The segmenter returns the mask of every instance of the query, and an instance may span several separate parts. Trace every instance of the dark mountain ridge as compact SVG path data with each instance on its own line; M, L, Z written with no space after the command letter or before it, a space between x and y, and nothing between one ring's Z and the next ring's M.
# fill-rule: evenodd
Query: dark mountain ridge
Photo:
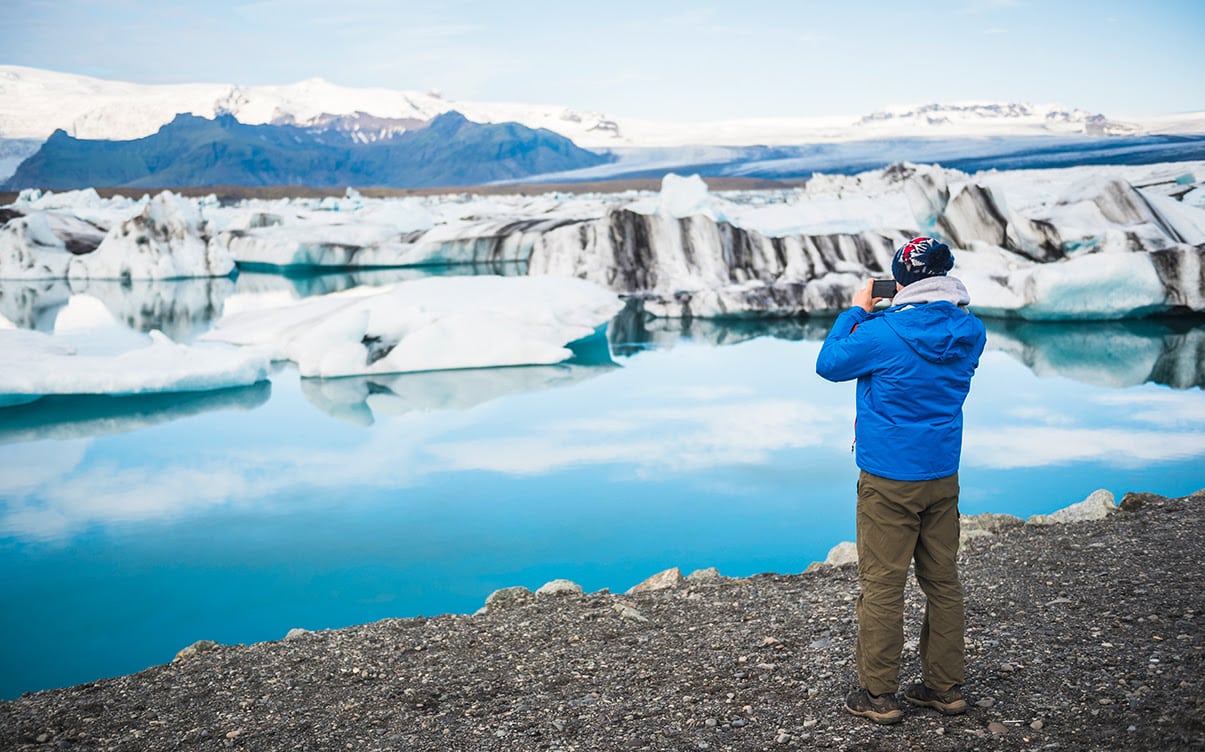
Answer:
M465 186L595 166L613 159L581 148L559 134L514 123L484 124L471 122L455 111L435 117L427 126L364 144L345 130L282 125L247 125L227 114L208 119L182 113L151 136L128 141L76 139L57 129L38 151L23 162L3 187L11 191L26 188L65 190L94 186L171 188L208 185L341 187L346 186L405 188Z

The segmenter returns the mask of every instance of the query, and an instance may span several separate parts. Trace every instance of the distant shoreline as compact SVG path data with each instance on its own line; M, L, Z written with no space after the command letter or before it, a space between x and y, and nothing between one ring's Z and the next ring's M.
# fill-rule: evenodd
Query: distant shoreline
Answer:
M396 188L351 187L364 196L370 198L397 198L415 196L451 195L465 193L484 195L536 195L555 192L576 194L595 193L618 193L631 190L656 192L661 189L662 179L652 177L581 182L532 183L517 183L406 189ZM214 194L223 202L254 199L269 200L292 198L343 197L348 187L266 186L239 186L219 185L164 188L130 187L98 187L93 189L102 197L110 198L116 195L132 198L168 191L185 197L202 197ZM711 191L744 190L777 190L795 188L805 184L807 180L780 180L734 177L703 177ZM19 191L0 191L0 205L12 204L19 196ZM66 193L65 189L53 193Z

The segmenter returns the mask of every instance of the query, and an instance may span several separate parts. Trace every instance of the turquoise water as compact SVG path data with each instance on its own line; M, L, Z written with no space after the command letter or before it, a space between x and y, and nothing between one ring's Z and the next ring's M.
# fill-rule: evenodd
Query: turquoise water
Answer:
M754 324L645 322L629 316L612 323L608 359L595 356L567 366L494 369L306 382L287 366L258 387L176 397L56 399L0 410L0 677L0 697L135 671L165 661L198 638L234 644L281 638L291 628L324 629L392 617L475 611L496 588L570 578L590 590L622 591L661 569L717 566L725 575L801 571L853 532L852 384L827 384L813 373L815 357L829 322ZM1098 488L1180 495L1205 487L1204 325L1146 323L1043 326L989 322L989 345L967 404L962 511L1034 515L1077 502ZM188 314L188 331L204 330L206 316Z

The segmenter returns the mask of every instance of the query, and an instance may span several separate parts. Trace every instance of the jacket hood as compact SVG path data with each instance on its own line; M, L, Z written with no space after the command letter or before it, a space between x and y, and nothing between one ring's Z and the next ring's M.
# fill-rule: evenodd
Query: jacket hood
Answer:
M948 277L927 278L904 288L893 301L896 305L883 312L883 319L893 331L921 357L930 362L939 363L965 357L974 352L984 335L983 323L960 306L969 304L969 295L960 280Z

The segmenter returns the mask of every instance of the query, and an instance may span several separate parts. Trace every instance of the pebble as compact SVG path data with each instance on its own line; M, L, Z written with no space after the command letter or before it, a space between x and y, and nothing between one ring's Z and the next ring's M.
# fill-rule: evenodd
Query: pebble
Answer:
M1031 729L1036 730L1040 730L1043 728L1044 724L1042 720L1038 719L1039 720L1035 720L1029 724Z
M989 708L993 706L995 702L993 698L982 698L975 703L978 707L985 708Z
M740 728L746 726L746 720L738 718L731 721L732 727L736 728Z
M789 742L792 737L788 734L784 732L780 732L775 739L776 743L780 744L784 744Z
M988 729L992 734L1001 735L1007 734L1007 728L1001 723L997 721L993 721L988 724Z
M713 718L709 718L704 721L705 726L712 728L718 726L718 721Z

